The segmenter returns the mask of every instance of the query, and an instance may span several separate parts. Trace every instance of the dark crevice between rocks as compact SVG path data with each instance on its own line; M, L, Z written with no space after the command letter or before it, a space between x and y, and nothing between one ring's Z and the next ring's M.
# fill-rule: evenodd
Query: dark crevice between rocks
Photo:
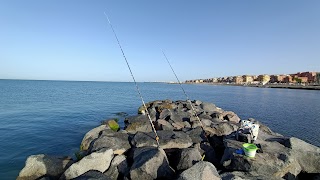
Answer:
M134 152L136 148L133 147L131 148L123 154L125 155L127 160L129 170L131 168L134 162Z
M306 179L311 180L319 180L320 178L320 173L307 173L303 171L301 171L297 176L297 178L295 179L302 180Z
M190 118L188 117L184 117L183 116L182 121L185 121L190 122Z
M94 152L92 151L94 143L99 139L97 138L93 140L90 142L90 143L89 147L87 151L87 155L90 153ZM102 132L100 132L99 135L100 136Z
M160 111L159 107L155 107L156 113L156 119L157 121L160 117L160 113L163 111Z
M213 135L215 136L209 136L208 139L211 146L214 150L216 155L217 162L220 162L222 158L223 154L224 156L225 147L223 141L223 136L219 136ZM222 165L219 163L214 163L214 165L215 165L217 169L224 169Z
M166 172L160 171L165 168L166 164L165 159L163 159L163 163L162 164L159 168L157 172L157 177L159 177L155 179L158 180L167 180L168 178L169 176L170 178L171 179L177 179L178 177L176 173L172 171L173 172ZM164 173L166 174L163 174Z
M181 149L166 149L164 150L168 159L170 167L171 167L176 171L177 171L177 167L180 159L181 157Z

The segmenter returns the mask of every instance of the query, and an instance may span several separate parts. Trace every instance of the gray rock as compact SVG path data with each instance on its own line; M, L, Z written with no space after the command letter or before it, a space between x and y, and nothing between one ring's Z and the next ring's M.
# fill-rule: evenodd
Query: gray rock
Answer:
M187 112L191 115L190 117L190 121L188 122L192 123L196 121L200 121L199 120L200 117L198 116L202 114L202 112L198 113L195 114L195 113L191 111Z
M191 115L187 112L181 111L173 111L172 113L171 111L170 120L171 120L176 123L178 122L189 121L190 121L190 119Z
M198 100L197 100L193 103L196 103L194 104L198 106L202 104L202 101Z
M157 131L159 138L160 147L164 149L168 149L177 148L181 149L190 147L192 144L192 139L185 133L177 131L163 130L161 131ZM138 132L134 137L132 143L134 145L137 147L141 147L150 146L157 147L157 143L156 142L154 133L142 133Z
M231 111L225 111L223 114L224 121L225 120L236 123L239 123L240 121L240 117L239 119L238 115Z
M191 126L189 122L185 121L182 123L184 123L184 127L187 128L191 128Z
M204 126L209 126L210 127L212 123L213 122L209 119L201 119L201 123L202 122Z
M201 121L204 119L209 119L209 120L213 118L208 114L204 112L205 113L201 113L200 115L197 116L201 119Z
M154 147L145 147L141 148L137 148L134 153L134 162L132 166L130 171L130 175L131 179L141 179L145 180L152 179L163 178L172 179L174 172L172 168L170 167L165 153L163 149L159 149Z
M197 128L191 130L185 133L191 138L193 143L201 143L201 142L206 140L205 136L204 135L203 131L201 127L197 127Z
M165 109L160 113L159 118L161 119L165 119L169 116L171 115L171 110L167 109Z
M221 123L214 125L213 124L213 128L207 127L206 126L205 131L210 133L210 135L212 135L223 136L228 135L236 131L237 130L237 126L233 125L229 123L223 122L225 123Z
M127 125L125 129L128 133L135 134L137 132L152 132L152 127L148 118L146 115L138 115L140 116L131 117L126 119L126 123Z
M248 172L234 171L232 172L227 172L220 174L222 180L258 180L256 179L263 180L283 180L283 178L277 178L270 176L263 176L256 174L252 174Z
M197 120L198 121L193 121L192 124L192 128L194 129L198 127L202 127L200 122Z
M95 128L86 133L81 143L81 148L79 149L84 150L88 150L90 146L91 143L98 138L100 132L106 129L110 129L109 126L105 125L101 125L101 126Z
M207 179L214 180L219 180L221 179L214 165L208 162L202 161L201 161L197 163L190 168L182 172L179 177L178 180L209 180Z
M200 106L204 111L209 112L213 112L216 108L216 106L214 104L205 102L202 102Z
M149 107L148 112L152 120L155 121L157 116L157 112L155 108L153 107L154 108L150 108Z
M86 156L76 163L72 164L64 173L62 177L62 179L70 179L75 178L83 174L88 171L92 170L96 170L102 172L106 171L109 167L112 159L114 155L112 149L107 150L105 149L99 150L101 151L91 153L90 155Z
M169 122L163 119L158 119L157 122L159 126L160 124L161 129L164 130L173 130L174 128Z
M99 171L93 170L91 170L73 179L74 180L113 180Z
M131 148L131 147L128 140L128 134L120 132L115 132L111 130L104 130L106 131L102 131L102 133L100 137L93 142L92 147L90 150L92 152L99 151L99 150L104 148L107 149L112 149L114 154L122 154Z
M173 125L174 129L179 130L183 129L185 125L184 122L174 122L173 124L172 122L172 127Z
M129 169L127 161L125 156L123 155L119 155L114 157L109 168L104 174L108 177L113 180L117 180L120 174L122 177L128 173L129 173Z
M301 168L303 172L308 173L320 173L320 148L310 144L297 138L292 137L285 141L284 145L289 148L290 148L290 151L293 156L297 161Z
M196 163L200 161L202 157L198 149L196 148L185 148L180 151L179 157L180 157L178 162L177 169L178 170L185 170L191 167Z
M70 157L58 157L41 154L39 155L32 155L27 158L25 166L20 172L18 177L16 178L19 180L24 180L35 179L39 178L43 176L47 176L53 178L59 178L61 175L73 162Z
M296 151L309 152L315 152L320 153L320 148L316 146L310 144L300 139L294 137L290 137L292 138L285 139L284 145L289 148Z
M213 112L211 115L211 117L216 119L223 120L224 120L224 114L221 112Z

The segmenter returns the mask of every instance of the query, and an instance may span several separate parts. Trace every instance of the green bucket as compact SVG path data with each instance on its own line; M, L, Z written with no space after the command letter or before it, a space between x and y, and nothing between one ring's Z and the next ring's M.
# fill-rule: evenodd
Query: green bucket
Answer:
M255 157L256 152L259 148L254 144L249 143L245 143L244 145L243 143L243 149L245 153L246 156L251 157Z

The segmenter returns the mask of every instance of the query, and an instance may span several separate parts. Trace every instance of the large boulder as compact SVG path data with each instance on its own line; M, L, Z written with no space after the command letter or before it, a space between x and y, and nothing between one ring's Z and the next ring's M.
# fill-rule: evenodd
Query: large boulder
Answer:
M165 119L171 115L171 110L169 109L164 109L164 110L160 112L159 117L161 119Z
M219 180L221 179L214 165L209 162L201 161L197 163L190 168L182 172L179 177L178 180L206 180L210 179L211 180Z
M70 157L58 157L41 154L39 155L32 155L27 158L25 166L20 172L18 177L17 178L18 180L22 180L37 179L44 176L51 178L58 179L61 175L73 162Z
M161 179L159 178L168 179L172 179L174 174L174 170L170 167L165 153L163 149L159 148L151 147L144 147L142 148L137 148L134 153L133 164L130 171L130 175L131 179L141 179L145 180L152 179Z
M214 104L206 102L202 102L200 105L200 106L204 111L209 112L214 112L216 110L216 106Z
M171 125L172 124L167 121L163 119L158 119L157 122L158 126L163 130L172 130L175 128Z
M125 129L128 133L135 134L137 132L152 132L152 127L150 123L150 121L147 116L148 115L137 115L139 116L134 116L126 118L125 123L126 123L126 127Z
M125 156L123 155L119 155L114 157L109 168L104 174L111 179L114 180L120 179L120 178L125 176L129 171L127 160Z
M230 172L225 172L221 174L220 175L221 179L224 180L258 180L256 179L263 180L283 180L283 178L278 178L270 176L264 176L254 173L253 174L248 172L234 171Z
M88 171L92 170L96 170L102 172L102 173L108 169L110 165L112 159L114 155L112 149L103 149L99 151L91 153L90 155L84 157L79 161L78 162L71 165L64 173L62 177L64 179L72 179L77 177L83 174Z
M187 135L188 133L188 135L192 140L193 143L202 143L200 142L205 141L207 140L203 131L201 127L197 127L193 129L190 129L192 130L186 132Z
M300 166L302 171L305 173L320 173L320 148L310 144L297 138L292 137L292 138L287 139L284 143L284 145L290 149L291 154L297 161Z
M177 131L163 130L161 131L157 131L159 138L159 143L161 148L165 149L180 148L178 149L186 148L190 147L193 143L192 144L192 139L185 133ZM132 143L134 146L138 147L151 146L156 147L158 146L155 139L155 135L152 131L152 133L142 133L138 132L134 137Z
M238 115L231 111L227 111L223 112L223 119L231 122L238 123L240 122L240 117L239 119Z
M73 179L74 180L113 180L107 176L99 171L95 170L91 170Z
M170 119L172 123L173 122L176 123L186 121L190 121L191 114L187 112L181 111L180 111L174 110L176 111L171 111Z
M180 130L184 128L185 126L184 122L173 122L172 125L173 126L175 130Z
M131 147L128 140L128 134L123 132L115 132L111 130L104 130L106 131L102 131L101 136L93 142L92 147L89 151L93 152L97 151L103 148L110 149L112 149L114 154L122 154L131 148Z
M205 126L209 126L210 127L212 123L213 122L209 119L201 119L202 124Z
M102 125L100 126L99 126L93 129L86 133L81 143L80 149L83 150L88 150L90 146L91 143L98 138L100 132L106 129L111 129L106 125Z
M222 123L215 124L210 127L205 127L204 129L207 133L211 135L224 136L228 135L234 132L238 129L238 126L231 123L226 122L222 122Z
M191 167L196 163L200 161L202 157L200 153L198 148L184 148L186 149L181 149L181 150L178 157L179 157L178 159L177 170L185 170Z

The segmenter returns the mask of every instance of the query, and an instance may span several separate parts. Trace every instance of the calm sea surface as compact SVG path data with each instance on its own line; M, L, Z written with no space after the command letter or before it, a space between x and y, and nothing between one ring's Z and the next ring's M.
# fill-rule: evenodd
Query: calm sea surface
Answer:
M67 155L71 156L79 149L80 143L85 133L100 124L101 120L117 117L117 112L125 112L131 115L136 115L138 108L141 104L133 83L103 82L82 82L46 81L0 80L0 179L15 179L20 171L24 166L25 161L28 156L34 154ZM273 130L286 136L294 136L320 147L320 91L259 88L228 86L198 85L183 85L184 87L190 98L214 103L225 110L230 110L236 113L243 119L252 117L266 124ZM178 84L150 83L138 83L146 102L159 99L186 100Z

